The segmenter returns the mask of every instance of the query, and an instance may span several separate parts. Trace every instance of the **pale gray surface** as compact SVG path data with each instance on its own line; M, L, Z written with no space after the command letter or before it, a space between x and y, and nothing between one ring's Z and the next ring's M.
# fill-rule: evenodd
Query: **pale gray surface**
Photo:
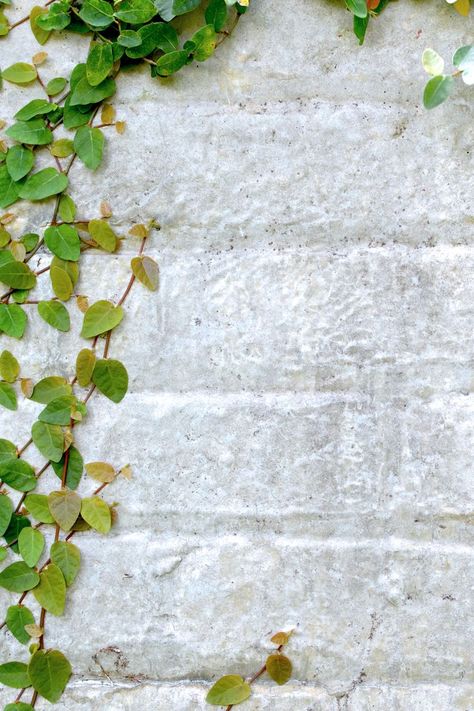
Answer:
M131 392L118 408L98 397L78 438L86 459L134 464L135 480L116 484L106 497L120 503L118 525L107 539L88 534L78 539L85 562L63 620L48 618L47 644L64 649L78 674L58 710L199 711L209 684L225 671L249 674L262 664L270 632L291 623L299 626L290 648L296 680L283 690L259 683L251 711L471 711L474 707L472 635L474 402L472 199L472 112L467 94L459 92L444 107L427 114L419 104L424 78L419 61L423 47L433 45L446 55L468 39L471 26L443 3L396 2L370 30L365 48L358 49L343 8L318 0L270 3L258 0L214 59L162 84L137 71L120 79L116 107L128 130L122 137L111 133L107 161L94 176L76 165L70 177L82 217L95 215L100 198L111 201L118 232L154 216L164 226L147 250L161 263L161 289L155 296L136 288L127 306L127 318L113 339L111 354L124 360L131 375ZM34 315L26 342L8 344L33 379L56 371L70 373L78 347L79 313L72 307L74 331L66 336L47 331ZM130 253L88 256L79 290L94 297L117 297L126 282ZM44 78L66 73L87 52L87 40L70 36L51 40ZM28 59L29 31L23 27L2 44L2 65ZM38 406L25 402L21 418L2 418L2 434L23 442ZM7 87L2 94L1 118L9 118L36 90ZM16 228L40 228L51 208L27 212L22 206ZM5 649L15 655L19 647L4 635ZM2 609L12 599L1 593Z

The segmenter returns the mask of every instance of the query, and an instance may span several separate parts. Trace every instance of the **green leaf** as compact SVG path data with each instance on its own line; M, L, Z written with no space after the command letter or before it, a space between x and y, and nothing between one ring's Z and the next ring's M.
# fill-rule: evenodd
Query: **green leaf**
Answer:
M0 165L0 209L5 208L14 203L18 200L18 186L8 172L6 165Z
M20 533L18 541L20 554L27 565L32 568L36 566L43 552L45 541L44 537L40 531L32 527L25 527Z
M68 157L74 153L74 147L73 142L69 139L64 138L56 141L50 146L50 151L53 156L61 158Z
M353 27L354 33L358 39L361 46L364 42L367 29L369 22L370 16L368 13L367 16L363 18L359 17L355 15L353 17Z
M70 424L72 409L76 402L75 396L70 395L63 395L50 401L45 408L40 414L38 419L43 422L56 425L66 426Z
M42 523L54 523L54 519L49 509L47 496L39 494L30 494L25 498L24 505L27 511L38 521Z
M22 529L32 525L28 518L20 514L13 513L8 527L4 535L4 538L7 543L15 553L19 553L17 539Z
M65 88L67 84L67 79L60 77L55 77L49 81L46 85L46 91L49 96L55 96L61 93Z
M23 336L26 327L27 317L21 307L16 304L0 304L0 332L3 332L7 335L19 339Z
M105 139L101 130L97 128L92 128L88 126L83 126L78 129L74 138L74 149L81 161L91 170L96 170L102 160Z
M0 355L0 376L9 383L13 383L17 378L20 372L20 366L17 360L12 353L5 349Z
M16 592L21 593L34 588L38 584L40 579L38 573L30 568L22 561L10 565L0 573L0 586L12 592Z
M0 478L8 485L12 488L18 491L26 492L35 488L37 483L34 470L30 464L21 459L13 459L0 463Z
M91 236L101 248L108 252L114 252L117 247L117 238L114 232L110 226L105 220L95 219L88 222L88 229Z
M52 563L43 569L39 576L40 580L39 584L33 590L33 594L40 605L49 612L57 617L63 615L66 599L66 587L64 578L59 567Z
M19 121L27 121L36 117L37 116L47 114L51 112L57 108L57 105L50 102L44 99L34 99L21 108L14 116L15 119Z
M74 202L70 196L66 194L62 194L59 201L58 212L59 217L65 222L70 223L74 221L76 214L76 206Z
M12 83L23 85L24 84L28 84L35 80L37 76L36 68L33 65L22 62L18 62L8 67L1 72L4 79Z
M29 704L21 702L16 702L6 705L3 711L34 711L34 708Z
M114 61L112 45L108 43L92 44L87 58L86 67L86 74L88 82L91 86L95 86L99 84L108 76L112 69Z
M17 458L17 451L16 447L13 443L8 440L4 439L0 439L0 463L8 460L12 458Z
M366 17L368 13L366 0L345 0L347 8L356 16L362 18Z
M58 257L64 260L73 261L77 261L80 256L80 239L77 230L69 224L62 224L61 225L51 226L46 229L44 233L44 238L46 245L51 252Z
M100 103L114 94L116 90L116 86L115 81L111 78L106 79L96 86L91 86L85 76L81 79L80 79L73 89L70 99L70 105L74 107L74 106Z
M72 390L71 385L67 382L65 378L58 376L48 376L48 377L41 379L35 386L30 399L41 404L47 404L53 400L62 396L72 394Z
M13 661L15 662L8 662L0 665L0 683L10 687L18 689L31 687L31 684L28 672L28 666L24 663Z
M142 42L141 37L139 33L133 30L122 30L117 40L120 45L124 47L131 48L138 47Z
M3 536L9 525L13 511L13 505L9 497L4 494L0 494L0 536Z
M423 97L423 101L425 108L432 109L444 102L452 91L455 85L454 78L449 75L438 75L429 80L425 87Z
M30 637L23 627L28 624L34 624L35 620L33 614L27 607L20 605L15 605L8 608L6 616L6 625L13 636L22 644L26 644L30 642Z
M66 129L73 129L86 124L92 119L94 111L94 106L91 104L87 106L71 106L70 101L70 97L69 95L64 104L63 124Z
M6 382L0 381L0 405L7 409L14 411L17 409L17 398L15 390L11 384Z
M292 664L289 658L282 654L278 653L270 654L266 661L266 669L270 677L279 685L283 685L287 683L291 677L292 673Z
M19 188L19 197L32 201L38 201L57 194L65 190L68 184L68 179L66 175L53 168L46 168L28 176L24 184Z
M53 135L51 131L46 125L42 118L35 118L28 121L19 121L15 123L6 131L6 135L16 141L30 145L48 145L53 139Z
M92 376L92 381L102 393L111 400L116 403L120 402L126 394L128 387L128 374L126 369L120 361L112 359L99 359L96 363Z
M37 420L33 425L31 431L33 442L44 457L52 461L59 461L63 455L64 445L64 435L60 426L46 423Z
M82 499L81 512L81 516L91 527L99 532L104 534L108 533L111 527L111 514L109 506L99 496L94 496L86 498Z
M155 69L158 75L166 77L176 72L186 64L188 59L188 52L184 50L170 52L164 55L157 60Z
M69 312L63 304L57 301L52 300L50 301L43 301L38 304L38 313L47 323L60 331L65 332L70 331L70 321Z
M71 20L69 13L69 6L67 2L60 1L51 5L48 12L38 17L36 22L39 27L47 31L56 30L62 30L70 24Z
M453 57L453 63L462 73L463 82L467 85L474 85L474 44L470 44L459 48L455 53Z
M96 361L96 355L91 349L82 349L79 353L76 360L76 375L78 383L81 387L86 387L90 384Z
M159 282L159 271L158 266L154 260L147 256L140 256L132 258L131 263L132 271L136 278L150 290L155 292L158 288Z
M191 41L195 44L195 48L193 51L193 56L196 61L204 61L210 57L214 52L216 45L216 40L217 38L216 33L212 24L208 24L200 29L192 36Z
M20 145L14 145L8 151L6 161L6 165L11 178L15 181L19 180L29 173L33 166L34 162L34 156L32 151Z
M38 304L38 311L40 315L47 323L63 332L69 331L70 327L70 322L69 313L63 304L53 300L51 301L43 301Z
M50 32L43 29L37 24L37 20L40 16L48 14L48 10L42 6L34 6L30 12L30 27L35 38L40 45L44 45L47 41L49 37Z
M38 650L31 658L29 665L29 673L32 684L35 690L43 697L52 703L56 703L60 698L66 686L72 672L70 663L62 653L56 650Z
M50 511L58 525L65 531L69 531L76 521L81 511L81 498L73 491L66 488L61 490L50 493L48 497L48 503Z
M155 6L151 0L123 0L117 5L118 9L115 10L115 17L127 23L134 25L143 24L149 22L157 13Z
M83 327L80 335L85 338L91 338L113 329L122 321L123 315L123 310L121 306L115 306L111 302L104 300L99 300L89 307L84 316Z
M28 233L21 236L21 241L25 247L26 252L32 251L37 245L39 241L39 235L32 233Z
M76 546L69 542L62 541L58 541L52 544L50 553L52 562L61 570L67 587L71 586L75 579L80 569L81 555L79 550Z
M178 36L176 30L168 24L161 22L156 22L145 25L139 29L137 34L140 40L139 46L133 46L126 50L126 55L132 58L139 58L144 57L159 49L165 52L169 52L178 48Z
M27 265L21 262L12 261L0 267L0 281L10 287L17 289L30 289L34 287L36 283L36 276Z
M202 0L173 0L173 12L176 16L184 14L190 12L199 6Z
M225 0L211 0L209 3L205 13L205 19L208 24L212 24L216 32L220 32L225 26L227 18L227 6Z
M73 283L67 270L62 265L52 264L50 271L50 277L53 290L57 298L61 299L63 301L67 301L71 296L73 292Z
M213 686L208 693L206 698L206 702L212 705L220 706L233 705L239 704L249 698L251 694L251 689L248 683L239 675L226 675L219 679Z
M66 484L69 489L75 490L79 485L82 475L84 466L83 459L79 451L72 445L69 449L69 456L67 464ZM62 479L64 467L65 453L58 463L52 462L52 467L56 475L60 479Z
M79 13L79 17L89 25L100 30L107 27L113 22L113 9L112 5L104 0L86 0L83 5Z

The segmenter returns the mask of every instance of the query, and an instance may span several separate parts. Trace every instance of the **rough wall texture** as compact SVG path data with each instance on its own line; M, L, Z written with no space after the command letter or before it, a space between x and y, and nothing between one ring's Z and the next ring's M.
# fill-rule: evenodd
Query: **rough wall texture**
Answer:
M121 502L119 523L108 538L82 535L83 567L63 620L48 619L47 644L65 649L78 676L56 708L61 710L202 711L205 688L223 672L249 673L260 666L269 632L291 623L299 625L291 647L296 679L282 690L261 683L247 707L253 711L466 711L474 709L471 603L474 572L472 482L474 447L472 184L472 112L461 93L436 112L426 113L419 104L424 77L418 63L423 47L433 45L446 55L467 37L468 24L442 3L396 2L370 30L366 46L358 50L342 7L324 0L258 1L214 59L161 84L139 71L121 78L116 105L129 128L123 137L113 135L106 165L93 176L76 166L71 180L83 217L95 213L98 199L111 201L117 230L155 216L164 226L149 250L161 263L162 284L156 297L135 290L111 353L127 362L132 390L120 407L96 398L80 441L87 460L106 458L135 466L135 480L118 484L108 498ZM79 313L71 336L56 338L33 319L29 344L9 344L32 377L71 369L78 336ZM109 298L123 289L130 254L89 257L82 292ZM88 51L85 39L68 37L51 40L45 77L64 74ZM27 59L32 40L24 27L2 43L2 64ZM26 439L36 406L24 404L21 417L1 424L3 436ZM1 118L6 118L35 91L8 88L2 95ZM39 227L48 213L22 213L20 226ZM4 650L17 649L2 632Z

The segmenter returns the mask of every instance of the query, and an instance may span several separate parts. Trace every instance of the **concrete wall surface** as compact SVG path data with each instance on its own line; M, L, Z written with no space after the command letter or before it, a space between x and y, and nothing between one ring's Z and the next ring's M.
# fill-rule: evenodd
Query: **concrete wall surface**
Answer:
M161 285L158 294L134 289L110 352L130 370L130 393L118 407L97 396L77 437L84 459L134 465L134 480L117 482L105 498L120 503L118 522L109 536L80 535L83 565L63 618L48 617L46 643L67 653L76 675L57 707L59 711L195 711L205 709L205 691L222 673L252 674L265 658L270 633L290 624L298 628L287 650L294 663L294 680L282 689L261 680L248 711L469 711L474 710L473 616L474 270L472 191L473 99L461 87L445 105L429 113L420 105L425 76L419 60L424 47L433 46L447 58L457 46L472 41L472 21L457 16L445 2L395 2L369 29L366 45L359 49L342 4L320 0L253 0L251 9L213 59L160 83L140 69L121 76L114 106L128 127L123 137L111 132L105 164L93 175L77 163L71 173L72 192L82 217L96 216L99 199L112 203L114 229L125 234L133 223L155 218L163 225L147 249L160 263ZM45 329L33 312L25 341L3 343L20 359L24 374L35 379L54 372L70 375L78 349L81 314L72 307L73 329L67 336ZM86 256L80 291L96 298L117 298L128 279L131 251ZM87 52L87 38L57 35L48 42L44 79L66 74ZM38 50L26 25L1 42L1 65L27 60ZM38 406L26 401L16 416L2 414L1 435L19 443L26 439ZM6 85L1 95L0 117L6 120L38 90ZM46 223L51 206L20 206L14 231L39 229ZM18 658L18 644L2 631L2 658ZM2 610L13 600L1 591ZM21 18L27 4L9 12Z

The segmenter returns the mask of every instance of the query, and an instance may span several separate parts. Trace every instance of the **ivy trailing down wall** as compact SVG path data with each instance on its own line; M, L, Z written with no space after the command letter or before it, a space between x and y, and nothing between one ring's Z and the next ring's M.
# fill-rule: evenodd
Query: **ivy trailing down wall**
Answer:
M9 0L0 0L0 35L6 35L22 23L29 23L32 31L31 52L25 51L25 61L2 68L3 90L14 85L39 87L44 96L30 100L12 117L3 117L4 138L0 139L0 211L0 336L5 345L0 348L0 404L3 414L16 411L20 397L37 404L37 418L31 425L31 435L25 443L0 439L0 533L5 543L0 548L0 585L13 595L2 625L24 647L17 659L0 663L0 682L18 691L4 711L32 711L40 697L54 703L61 697L72 670L64 652L46 646L48 615L61 615L82 561L77 539L86 530L105 535L114 523L115 509L101 495L118 476L131 477L131 469L126 463L85 462L75 442L75 428L86 419L95 397L105 397L118 404L128 391L127 366L110 355L113 332L126 318L125 305L137 281L151 292L159 287L159 267L146 253L147 242L160 227L156 222L132 225L127 236L117 234L113 227L113 208L104 201L97 205L97 214L84 216L69 189L69 175L77 160L93 171L100 167L106 147L106 131L124 132L125 124L116 118L112 102L121 71L133 65L146 64L154 82L173 74L190 64L207 60L234 29L247 8L248 0L142 0L50 0L43 6L35 6L28 16L9 24ZM71 329L70 311L74 307L82 312L83 320L74 373L69 378L53 373L35 383L8 348L9 340L28 337L28 318L33 309L45 323L45 339L49 328L65 333ZM129 277L118 300L90 301L80 290L81 255L93 249L112 255L125 243L137 253L131 260ZM247 681L237 674L225 675L208 691L207 703L231 707L248 699L253 682L266 673L280 685L289 681L293 665L283 651L291 632L279 632L271 638L275 648L261 669ZM444 60L431 48L424 52L422 62L430 77L423 99L428 109L438 105L450 94L458 77L466 84L474 84L474 51L472 45L456 50L453 73L444 74ZM51 75L47 53L41 49L53 31L80 33L90 45L86 62L77 65L69 77ZM22 200L51 204L51 217L40 233L15 234L16 204ZM346 0L347 9L353 14L354 32L362 44L370 23L386 9L390 0ZM185 37L178 35L174 18L191 12L200 18L201 28ZM36 468L27 460L34 447L45 462ZM468 15L469 0L455 0L455 11ZM36 600L37 615L30 608L30 599ZM39 266L39 257L49 260L46 266ZM48 298L37 296L50 290Z

